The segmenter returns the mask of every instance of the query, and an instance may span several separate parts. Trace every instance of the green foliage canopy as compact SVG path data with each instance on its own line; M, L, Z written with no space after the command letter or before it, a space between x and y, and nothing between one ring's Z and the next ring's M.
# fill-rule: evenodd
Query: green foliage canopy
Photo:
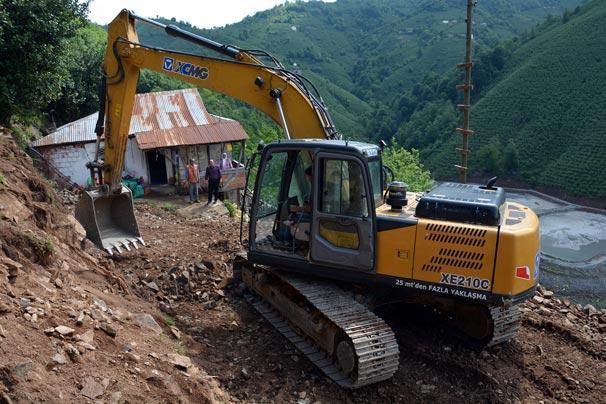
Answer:
M0 123L6 124L12 115L18 114L27 116L37 112L59 97L63 85L68 78L68 68L65 57L68 51L66 43L85 23L85 15L88 5L77 0L3 0L0 4L0 78Z
M553 16L519 39L506 42L488 52L482 51L475 58L472 76L474 85L471 127L475 132L470 141L471 154L470 161L471 174L484 176L503 175L521 180L533 186L542 186L579 196L606 197L606 172L603 168L606 151L605 109L606 101L606 71L603 67L606 54L603 39L606 35L606 2L593 1L559 18ZM453 110L461 95L451 93L455 84L463 81L459 72L444 76L429 75L417 86L402 96L398 102L405 106L404 113L395 118L398 129L397 140L406 146L420 148L421 159L437 178L448 178L456 175L452 165L459 159L452 150L460 146L460 136L454 133L454 128L460 124L461 114Z
M383 155L383 164L391 168L394 173L394 180L403 181L409 186L409 190L414 191L425 191L432 188L434 184L429 171L424 168L420 161L419 153L416 149L406 150L393 140L392 145L384 150Z
M90 23L77 31L75 35L66 42L66 51L64 57L64 61L68 74L62 84L59 98L52 102L46 109L53 121L58 125L67 123L97 111L99 107L98 90L102 78L101 69L107 41L107 33L100 27Z

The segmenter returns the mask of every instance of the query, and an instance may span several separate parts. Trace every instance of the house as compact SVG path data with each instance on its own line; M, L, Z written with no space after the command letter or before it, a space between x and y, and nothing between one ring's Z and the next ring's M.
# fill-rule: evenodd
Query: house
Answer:
M185 177L187 163L191 157L198 163L201 174L205 171L210 159L220 160L222 153L227 153L236 168L225 173L234 176L224 181L224 191L243 187L244 167L239 162L243 161L245 141L248 137L238 121L209 114L196 88L136 95L127 144L123 177L143 178L144 183L152 185L179 184ZM78 185L85 186L90 175L85 163L94 160L96 136L94 130L99 113L95 113L60 127L48 135L31 143L30 146L36 149L47 161L62 174Z

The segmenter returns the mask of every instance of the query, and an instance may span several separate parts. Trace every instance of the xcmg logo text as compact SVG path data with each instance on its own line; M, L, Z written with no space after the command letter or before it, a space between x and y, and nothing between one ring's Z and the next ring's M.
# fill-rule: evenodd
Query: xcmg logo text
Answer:
M207 67L199 66L189 63L180 61L169 57L164 57L163 69L167 71L197 78L203 80L207 79L209 72Z

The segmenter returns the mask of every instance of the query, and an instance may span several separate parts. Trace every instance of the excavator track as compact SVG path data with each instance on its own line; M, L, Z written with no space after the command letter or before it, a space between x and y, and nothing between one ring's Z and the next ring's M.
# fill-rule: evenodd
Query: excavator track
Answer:
M493 306L489 308L493 324L493 330L491 338L486 345L490 347L508 341L516 335L520 327L521 321L521 312L518 305L513 305L508 307L500 306Z
M290 341L327 376L341 387L353 389L391 378L398 368L399 362L399 350L394 333L387 324L364 306L356 301L352 295L332 283L315 279L311 280L290 274L271 272L258 268L244 267L242 275L247 286L262 298L253 297L251 303L272 325Z

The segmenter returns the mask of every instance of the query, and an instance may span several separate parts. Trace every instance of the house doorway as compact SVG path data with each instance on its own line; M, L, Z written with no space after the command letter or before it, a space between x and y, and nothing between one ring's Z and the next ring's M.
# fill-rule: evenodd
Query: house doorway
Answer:
M146 152L146 155L149 169L150 179L150 185L163 185L168 184L165 158L163 154L157 150L153 150Z

